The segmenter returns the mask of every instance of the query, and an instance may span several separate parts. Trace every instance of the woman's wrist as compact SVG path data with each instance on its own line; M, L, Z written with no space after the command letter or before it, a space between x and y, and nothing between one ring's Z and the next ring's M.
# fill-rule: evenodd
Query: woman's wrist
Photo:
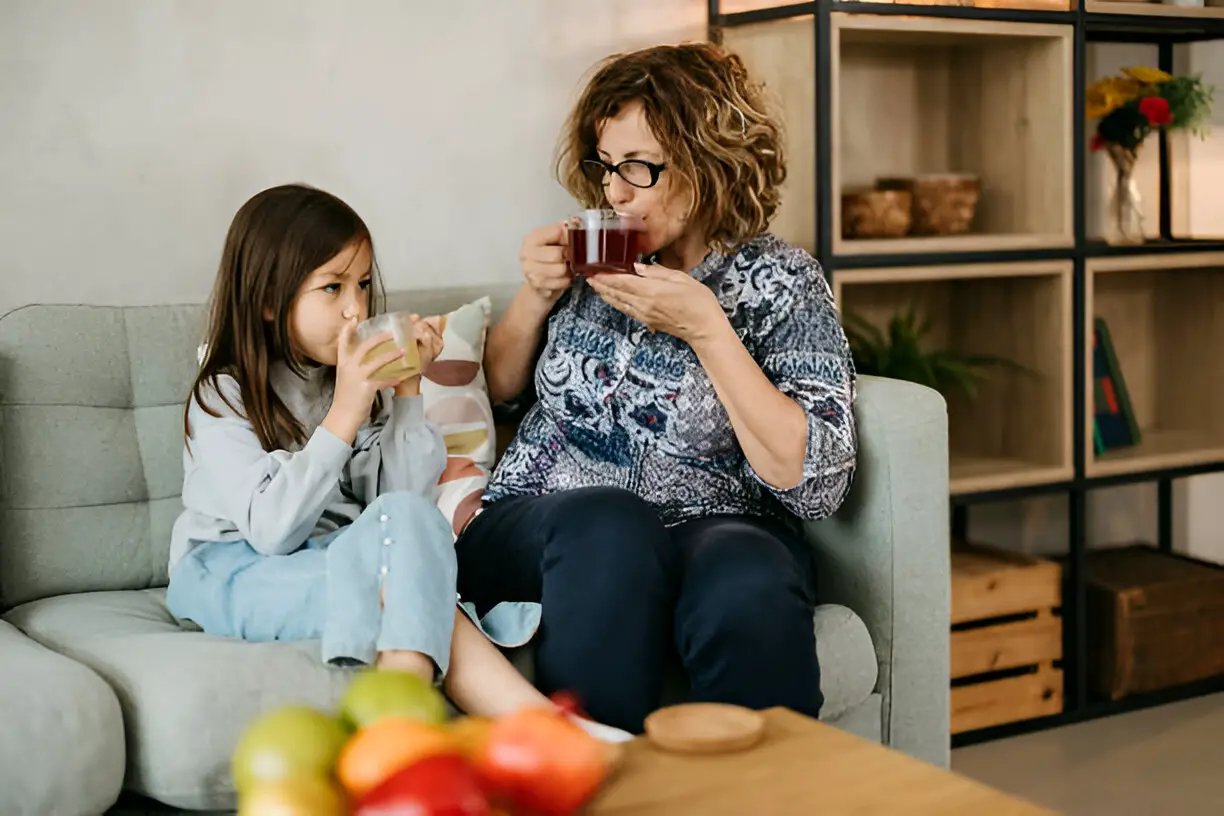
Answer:
M537 325L544 321L553 307L563 294L564 290L551 295L547 295L538 291L528 283L524 282L517 294L516 299L520 301L522 308L522 316Z
M689 336L684 338L697 354L699 358L730 341L738 342L739 340L720 305L716 311L712 311L689 332Z

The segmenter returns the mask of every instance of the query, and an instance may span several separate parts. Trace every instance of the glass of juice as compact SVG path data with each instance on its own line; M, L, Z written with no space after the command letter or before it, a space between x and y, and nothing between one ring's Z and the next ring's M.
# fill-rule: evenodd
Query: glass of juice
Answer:
M406 350L404 356L382 367L375 372L374 379L385 380L403 379L421 373L419 349L416 339L415 326L409 311L398 311L371 317L357 326L356 333L359 343L378 335L390 332L392 337L379 344L366 356L365 362L398 348Z
M642 231L643 227L640 218L606 209L585 210L567 222L568 244L568 263L574 275L587 276L603 273L634 274L634 263L639 260Z

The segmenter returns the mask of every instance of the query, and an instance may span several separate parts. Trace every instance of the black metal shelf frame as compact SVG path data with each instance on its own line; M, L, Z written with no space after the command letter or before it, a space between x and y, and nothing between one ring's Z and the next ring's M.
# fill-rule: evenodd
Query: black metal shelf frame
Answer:
M1160 182L1160 238L1137 245L1113 246L1087 237L1085 203L1085 126L1086 54L1088 42L1144 43L1157 45L1159 69L1172 72L1174 45L1224 38L1224 18L1171 17L1089 12L1081 0L1068 12L819 0L722 15L719 0L708 0L709 38L718 43L723 28L811 15L815 31L815 93L816 257L830 279L839 270L892 267L1069 259L1073 265L1073 434L1074 478L1065 481L949 496L953 537L966 534L970 506L1047 495L1065 495L1068 501L1063 640L1064 711L1060 714L955 735L951 744L958 746L1079 722L1224 690L1224 676L1165 691L1112 700L1090 700L1087 682L1086 558L1088 518L1087 497L1092 490L1127 484L1156 482L1158 499L1157 546L1166 553L1173 548L1172 482L1177 479L1224 471L1224 460L1187 466L1152 469L1106 476L1086 477L1085 390L1082 386L1088 376L1085 343L1085 298L1086 262L1091 258L1224 251L1224 240L1179 239L1171 234L1168 145L1163 133L1159 136ZM831 91L832 13L1062 24L1073 27L1073 245L1068 247L878 255L834 255L833 248L832 132Z

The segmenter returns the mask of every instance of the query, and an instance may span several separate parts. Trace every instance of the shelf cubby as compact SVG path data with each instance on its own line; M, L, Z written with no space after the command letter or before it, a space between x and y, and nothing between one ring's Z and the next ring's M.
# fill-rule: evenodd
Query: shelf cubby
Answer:
M1140 434L1139 444L1096 454L1093 448L1093 384L1090 363L1086 379L1085 410L1086 474L1091 478L1224 461L1224 371L1219 364L1220 349L1224 349L1224 253L1197 254L1138 256L1090 259L1087 263L1085 287L1086 297L1085 348L1091 350L1094 318L1104 318Z
M1072 264L1064 261L844 270L833 277L834 296L843 313L853 312L880 327L912 304L933 323L926 348L943 348L957 353L1002 356L1024 367L1024 371L992 366L973 397L948 393L951 494L956 495L1059 482L1072 478Z
M1070 26L971 19L922 18L834 12L831 33L832 188L836 193L871 186L881 177L970 172L979 176L983 190L969 234L853 240L842 236L840 205L831 213L835 255L978 251L1072 246L1072 30Z
M815 25L811 15L743 25L725 30L722 43L741 57L754 78L763 83L784 123L787 176L782 189L782 202L770 228L781 238L814 254L816 250L816 228L815 205L816 196L815 85Z
M1048 12L1068 12L1074 10L1074 0L907 0L906 5L940 7L995 9L1009 9ZM797 4L784 0L720 0L719 14L737 14L778 9ZM857 2L875 3L881 5L894 5L897 0L853 0ZM837 7L839 0L834 0L833 7Z
M1185 7L1156 2L1139 2L1135 0L1124 0L1111 2L1107 0L1085 0L1085 10L1090 14L1130 15L1138 17L1158 17L1188 20L1203 19L1224 20L1224 7L1213 6L1195 7Z

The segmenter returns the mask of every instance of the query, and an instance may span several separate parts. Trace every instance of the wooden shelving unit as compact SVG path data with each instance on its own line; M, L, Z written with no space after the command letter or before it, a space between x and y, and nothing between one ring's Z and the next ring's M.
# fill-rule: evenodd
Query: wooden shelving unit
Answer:
M1071 335L1072 329L1072 265L1067 260L989 265L927 266L844 271L833 278L834 296L842 312L853 312L880 326L912 304L934 324L930 343L955 352L1001 356L1022 366L1026 371L993 371L974 396L948 395L951 492L955 495L1067 480L1073 475Z
M978 503L1061 493L1068 501L1068 556L1050 568L1062 571L1059 607L1040 616L1042 627L1057 626L1062 636L1058 659L1042 669L1040 703L1021 705L1009 719L991 685L960 692L960 700L973 709L990 696L990 715L958 716L957 745L1086 718L1209 690L1203 687L1129 701L1094 700L1088 692L1085 564L1088 492L1119 483L1156 482L1160 549L1172 548L1171 480L1224 469L1224 372L1214 365L1216 350L1224 347L1224 309L1224 241L1176 238L1185 220L1172 218L1171 186L1190 175L1185 165L1172 169L1166 144L1160 145L1160 195L1145 199L1154 234L1141 246L1110 246L1087 232L1085 91L1090 43L1149 42L1158 47L1158 67L1172 71L1175 44L1224 38L1224 7L1192 9L1152 3L1081 0L932 0L907 4L833 0L785 4L763 0L710 0L711 37L742 56L752 73L770 89L786 120L789 175L774 232L815 254L829 276L839 308L881 325L911 305L934 321L929 341L954 352L1007 357L1026 370L990 369L975 399L949 394L950 499L953 539L966 539L968 510ZM980 178L981 197L968 233L861 240L842 235L842 192L870 187L880 178L968 172ZM1092 334L1097 316L1106 319L1142 436L1140 444L1097 456L1093 448ZM991 632L986 626L959 639L981 640ZM1030 687L1012 691L1031 702Z
M839 255L1062 247L1072 246L1072 175L1071 90L1072 38L1068 26L941 18L890 17L833 12L831 38L832 188L837 191L873 186L880 177L969 172L981 177L982 191L971 234L871 240L843 240L840 206L833 209L833 252Z
M1116 327L1113 340L1122 373L1142 436L1138 445L1095 456L1091 448L1091 412L1084 415L1088 476L1105 476L1205 464L1224 460L1224 371L1217 362L1224 345L1224 252L1176 256L1147 256L1088 260L1086 273L1086 300L1089 313ZM1091 347L1091 321L1085 321L1086 346ZM1088 382L1085 404L1090 407L1092 383Z

